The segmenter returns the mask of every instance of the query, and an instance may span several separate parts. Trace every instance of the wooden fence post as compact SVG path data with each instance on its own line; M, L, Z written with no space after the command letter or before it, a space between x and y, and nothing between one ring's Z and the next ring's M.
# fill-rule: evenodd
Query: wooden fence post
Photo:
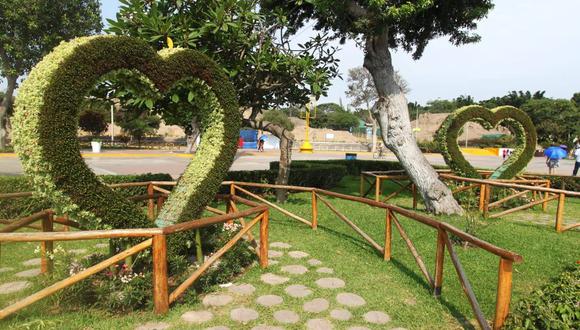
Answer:
M317 200L317 196L314 190L311 192L312 206L312 217L311 221L312 225L312 229L316 230L317 229L318 219L318 213Z
M381 189L381 179L378 175L376 178L375 193L375 201L379 202L380 201Z
M163 196L159 196L157 200L157 215L159 214L163 206L165 201L165 197Z
M487 218L489 213L489 204L491 196L491 189L492 189L491 185L487 184L486 184L484 204L483 213L484 218Z
M481 212L483 212L484 208L485 199L485 195L487 190L487 185L485 184L481 184L480 187L479 206L480 213Z
M260 240L259 251L260 267L264 268L268 267L268 237L269 215L269 211L268 209L263 212L262 217L260 221Z
M147 185L148 205L148 211L147 213L148 217L150 220L154 220L154 209L155 207L153 199L154 191L153 185L154 184L150 183Z
M441 292L443 277L443 273L445 245L445 238L446 232L442 229L438 229L437 241L436 254L435 275L434 286L434 295L437 299L441 296Z
M390 261L391 257L392 249L392 212L390 209L386 209L386 214L385 235L384 256L384 260L386 261Z
M166 235L155 235L152 240L153 264L153 294L155 310L155 314L164 314L168 312L169 308L168 276L167 265L167 254Z
M45 274L52 272L53 264L52 258L53 250L53 241L42 241L41 244L41 273ZM44 215L42 222L42 232L53 232L53 219L54 215L51 210Z
M493 329L501 329L509 312L509 307L511 298L512 280L512 266L513 262L507 259L501 258L499 263L498 282L496 302L495 318L493 325Z
M360 191L359 196L362 197L363 197L364 189L364 178L362 172L360 175L360 182L359 189Z
M564 211L565 199L565 194L561 193L560 192L558 199L558 203L556 215L556 219L555 228L558 233L562 232L563 215Z
M544 202L542 204L542 208L543 212L547 212L548 203L547 199L549 196L549 192L545 192L543 195L544 199ZM550 180L547 180L546 183L546 188L550 188L551 185Z

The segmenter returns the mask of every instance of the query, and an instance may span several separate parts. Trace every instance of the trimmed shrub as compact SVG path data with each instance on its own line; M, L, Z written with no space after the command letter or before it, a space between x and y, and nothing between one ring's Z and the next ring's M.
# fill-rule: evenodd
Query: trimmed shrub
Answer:
M363 171L378 171L401 170L403 169L399 162L391 161L358 160L346 160L338 159L336 160L301 160L293 161L291 164L292 169L297 168L310 168L314 166L320 166L326 169L328 165L338 165L346 167L346 175L358 175ZM270 170L276 170L279 168L279 162L275 161L270 163Z
M535 128L529 116L524 112L514 107L508 106L497 107L491 110L477 105L473 105L460 108L446 118L436 133L435 139L439 144L441 152L447 165L457 174L464 177L481 178L475 168L465 159L460 150L457 141L460 131L467 122L473 121L478 123L488 130L500 125L510 128L515 138L516 147L511 157L492 173L491 179L511 179L524 170L528 163L533 158L537 141L537 136Z
M580 264L574 267L565 271L545 285L541 288L528 295L516 303L506 321L505 326L506 329L580 329L580 310L579 306L580 288Z
M46 209L50 209L54 207L47 199L36 196L31 197L10 199L0 199L0 218L5 219L13 219L27 216L31 214ZM158 181L169 181L173 180L169 174L153 174L149 173L140 175L103 175L98 177L106 184L133 182ZM0 193L29 192L34 190L29 178L22 176L0 176ZM115 189L121 197L126 198L147 193L146 187L127 187L129 188Z
M30 176L39 195L52 201L57 212L69 214L89 228L100 229L142 227L150 227L151 223L140 209L103 184L84 162L79 152L80 147L77 137L79 109L85 95L103 75L121 69L133 69L148 77L161 92L165 93L179 82L188 79L199 79L210 92L206 101L212 105L197 116L201 119L202 137L197 156L193 159L180 179L178 189L171 195L160 213L156 222L159 227L198 217L217 191L234 158L241 120L235 90L221 68L207 56L193 50L179 49L164 49L157 53L144 41L134 38L119 36L94 36L74 39L60 44L31 71L19 90L13 122L14 130L13 134L15 149L21 159L25 173Z

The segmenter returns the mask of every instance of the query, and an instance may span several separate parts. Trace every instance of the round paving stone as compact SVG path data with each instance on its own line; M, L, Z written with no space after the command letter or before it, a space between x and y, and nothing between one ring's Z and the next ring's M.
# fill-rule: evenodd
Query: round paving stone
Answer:
M261 276L261 279L264 283L272 285L278 285L286 282L290 279L286 277L282 277L271 273L266 273Z
M230 330L230 328L226 326L217 326L213 327L207 328L204 330Z
M345 286L345 282L342 280L338 278L321 278L315 282L319 287L329 289L334 289L341 288Z
M198 324L203 323L209 321L214 318L213 317L213 313L209 311L191 311L184 313L181 317L185 322Z
M283 298L279 296L275 295L265 295L257 298L257 303L266 307L269 307L281 304L283 302Z
M291 248L291 245L287 243L281 242L274 242L270 244L271 249L272 248L276 248L287 249Z
M370 311L372 312L368 312L363 316L365 320L366 321L370 323L377 324L384 324L389 322L390 320L390 316L385 313L378 311Z
M142 324L135 328L135 330L161 330L168 329L171 325L167 323L163 322L147 322L149 323Z
M11 267L3 267L1 268L0 269L0 273L12 271L15 269Z
M333 326L331 322L325 319L312 319L307 321L306 325L306 329L311 330L328 330L333 329Z
M278 258L282 257L284 253L280 251L273 250L269 250L268 253L268 257L271 258Z
M255 291L256 290L254 286L250 284L240 284L238 285L233 285L228 288L228 291L235 294L242 295L252 295Z
M296 285L292 285L288 286L285 290L286 293L292 297L297 298L302 298L312 294L312 290L311 290L307 287L303 285L298 284Z
M292 251L288 253L291 258L298 259L304 258L308 256L309 256L309 254L305 252L299 251Z
M275 326L265 325L259 325L254 327L253 326L252 330L284 330L284 328Z
M223 306L228 304L233 301L233 297L228 295L222 294L211 294L204 297L202 302L204 306L208 307L212 307Z
M231 310L230 315L231 319L235 321L245 323L251 321L256 320L259 316L258 312L252 309L241 307L243 308L238 308Z
M362 306L366 304L366 302L361 296L351 293L339 293L336 298L337 302L343 305L350 307L358 307Z
M273 316L275 320L281 323L289 324L293 324L298 322L300 318L298 314L293 311L287 310L282 310L275 312Z
M74 254L83 254L87 253L87 249L72 249L68 251L71 253Z
M346 321L350 319L351 319L352 315L351 312L345 309L335 309L330 312L330 314L331 318L342 321Z
M30 277L34 277L39 275L41 274L41 270L39 269L32 269L23 271L20 272L15 274L16 277L26 278Z
M326 267L321 267L316 270L319 273L323 273L330 274L334 273L334 270L330 268Z
M329 307L329 302L325 299L321 298L317 298L303 304L303 310L307 312L314 313L319 313L324 311L328 309Z
M299 265L289 265L281 268L282 271L291 274L296 275L300 275L304 274L309 271L308 270L305 266Z
M0 285L0 294L9 294L11 293L20 291L30 286L30 282L26 281L18 281L14 282L10 282Z
M269 265L274 265L279 264L279 261L273 259L269 259L268 262Z
M322 262L320 260L316 259L310 259L307 261L309 265L314 266L318 266L322 264Z
M94 245L96 246L94 247L99 248L109 248L109 244L107 243L98 243Z
M35 258L23 262L21 263L25 266L36 266L41 264L41 258Z

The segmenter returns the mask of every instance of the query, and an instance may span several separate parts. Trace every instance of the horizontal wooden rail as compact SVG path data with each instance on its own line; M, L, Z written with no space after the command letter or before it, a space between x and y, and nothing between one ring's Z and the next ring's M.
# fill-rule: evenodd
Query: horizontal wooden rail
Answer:
M0 319L3 319L7 316L53 294L58 291L74 284L88 277L101 271L114 264L151 246L152 242L151 238L122 252L80 272L72 276L43 289L36 293L5 308L0 311Z
M54 213L49 210L44 210L35 213L27 217L22 218L14 220L13 222L1 228L0 229L0 233L9 233L29 225L32 223L44 218L48 215Z
M22 197L29 197L33 196L33 193L31 192L17 192L15 193L1 193L0 195L0 199L21 198Z
M257 188L278 189L285 189L289 190L298 191L309 192L314 190L316 188L306 187L297 186L279 185L274 184L256 183L243 182L231 181L226 181L221 184L224 185L229 185L233 184L239 187L253 187Z

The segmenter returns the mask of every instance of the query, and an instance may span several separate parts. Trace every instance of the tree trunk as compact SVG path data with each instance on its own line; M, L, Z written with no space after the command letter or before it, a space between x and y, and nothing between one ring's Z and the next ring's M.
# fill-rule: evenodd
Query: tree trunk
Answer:
M245 125L255 129L260 129L271 133L275 136L280 139L280 161L277 178L275 183L279 185L287 185L288 183L290 172L291 159L294 136L290 131L278 125L269 122L247 119L243 121ZM276 198L278 203L284 203L287 199L287 189L276 189Z
M18 76L7 76L7 88L6 93L4 99L0 108L0 149L6 148L7 144L7 136L8 138L7 129L8 114L12 113L13 99L13 95L16 88L17 80Z
M372 119L372 150L371 150L373 154L376 152L377 146L377 122L373 117Z
M186 139L187 141L187 147L185 153L193 153L194 147L198 148L197 147L197 143L196 145L197 140L201 133L198 122L197 123L197 118L193 118L192 122L191 123L191 134L187 135Z
M421 152L412 133L409 117L407 100L401 88L395 80L395 72L392 65L391 56L388 46L388 30L376 35L368 36L366 40L364 65L372 75L379 97L372 109L373 113L381 128L382 137L386 147L394 153L423 197L427 210L436 214L462 214L463 210L454 198L451 191L444 183L440 181L436 172Z

